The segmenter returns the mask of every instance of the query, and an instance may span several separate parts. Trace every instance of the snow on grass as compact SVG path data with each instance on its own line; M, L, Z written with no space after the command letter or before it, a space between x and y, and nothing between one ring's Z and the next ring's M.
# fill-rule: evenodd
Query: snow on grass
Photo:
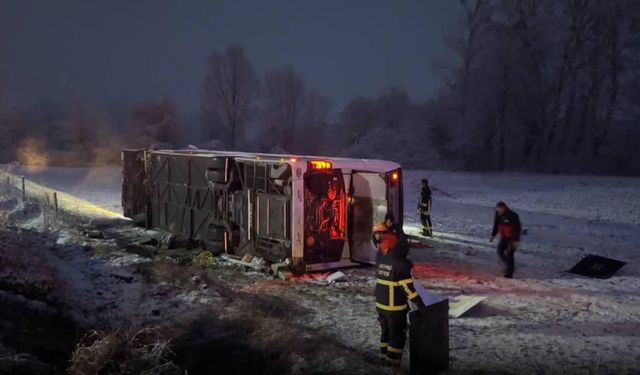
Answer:
M462 349L452 351L457 367L516 373L632 373L640 370L640 221L640 178L533 175L505 173L466 173L405 171L405 230L416 233L420 227L415 212L421 177L429 178L434 194L432 218L436 235L432 240L433 251L411 250L415 265L414 276L428 288L444 295L484 295L489 298L474 312L463 318L451 321L451 347ZM492 225L494 204L503 200L518 213L527 232L516 255L516 279L501 278L502 267L495 253L495 245L488 242ZM581 277L565 272L589 252L629 262L614 277L604 280Z
M121 201L122 171L120 167L30 167L17 164L7 164L0 166L1 169L16 176L25 176L27 180L40 185L44 185L51 190L66 193L73 197L88 201L105 209L118 213L122 213ZM74 204L78 207L76 211L84 208L80 201ZM70 208L73 212L74 202L69 202Z
M482 295L489 297L479 307L461 319L451 320L450 336L454 368L516 373L566 373L640 372L640 182L640 178L417 171L405 170L405 231L418 232L420 225L415 212L421 177L428 177L434 190L433 219L435 234L431 249L413 249L414 276L428 289L445 296ZM129 269L143 260L119 251L95 259L84 256L80 247L65 246L74 239L61 237L61 256L66 265L59 268L62 273L67 274L95 310L106 311L107 315L142 321L149 318L149 311L160 309L171 317L193 312L195 304L210 305L204 291L164 291L156 298ZM378 332L370 292L374 277L370 269L348 271L348 277L358 277L345 287L331 289L303 284L273 289L273 281L252 281L247 285L263 286L263 294L275 294L289 301L301 301L313 314L293 318L299 323L328 332L349 347L362 349L363 345L375 349ZM77 168L48 168L37 172L24 171L45 185L85 198L113 210L120 205L120 168L104 168L99 171ZM503 279L494 244L488 244L495 202L503 200L518 212L528 233L522 240L522 247L516 255L516 279ZM589 252L629 262L615 276L608 280L589 279L565 272ZM135 278L130 285L107 275L115 269ZM104 293L97 299L97 291Z
M415 197L420 187L420 178L426 177L430 180L436 200L470 204L492 207L499 201L504 201L516 208L532 212L561 215L566 217L586 219L592 221L607 221L619 224L640 224L640 177L615 177L568 175L546 175L511 173L475 173L432 171L406 171L404 175L405 181L405 188L409 197Z

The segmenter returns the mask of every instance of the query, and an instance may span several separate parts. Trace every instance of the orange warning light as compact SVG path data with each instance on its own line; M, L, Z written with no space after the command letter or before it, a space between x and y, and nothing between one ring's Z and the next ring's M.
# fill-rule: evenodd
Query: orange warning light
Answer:
M315 170L323 170L332 169L332 163L328 161L320 160L311 160L313 161L309 161L309 168Z

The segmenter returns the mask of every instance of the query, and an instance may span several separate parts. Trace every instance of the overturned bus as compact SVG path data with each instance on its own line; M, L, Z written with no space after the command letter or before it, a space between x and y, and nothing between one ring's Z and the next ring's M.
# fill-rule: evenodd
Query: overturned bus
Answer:
M247 253L260 256L272 262L289 262L293 270L299 272L322 270L375 262L375 250L371 242L373 223L382 222L388 211L402 224L403 206L402 171L397 163L377 160L281 155L188 149L184 150L123 150L122 155L124 178L122 196L124 214L137 223L173 233L195 242L210 251L241 256Z

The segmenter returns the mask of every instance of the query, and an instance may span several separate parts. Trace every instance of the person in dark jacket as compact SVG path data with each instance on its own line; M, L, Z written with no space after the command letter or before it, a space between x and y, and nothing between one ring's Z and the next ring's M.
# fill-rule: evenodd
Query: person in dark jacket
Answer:
M432 205L432 193L427 179L422 179L422 187L418 204L418 213L420 217L423 229L422 230L423 235L431 237L432 235L431 209Z
M377 254L376 286L375 290L376 302L376 308L381 329L380 344L380 358L387 363L394 365L400 365L405 343L407 321L408 301L412 302L420 308L424 307L424 304L414 287L411 272L413 265L406 257L408 250L408 244L404 239L397 236L386 228L385 224L377 224L374 228L374 232L380 233L379 250Z
M395 222L395 219L393 213L389 212L385 215L384 223L388 230L395 234L396 236L400 236L404 234L402 226L400 224Z
M497 252L499 257L504 263L506 267L505 274L505 278L512 278L515 268L515 251L518 249L522 230L520 220L518 214L510 210L504 202L500 202L496 205L494 223L490 243L495 240L496 235L500 234L500 239L497 248Z

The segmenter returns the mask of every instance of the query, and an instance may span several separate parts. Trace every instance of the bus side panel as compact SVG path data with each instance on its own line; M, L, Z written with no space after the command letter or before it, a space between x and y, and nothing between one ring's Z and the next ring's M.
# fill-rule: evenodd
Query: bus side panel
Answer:
M216 211L214 194L209 187L206 174L213 166L218 167L222 164L218 159L209 157L198 157L187 155L171 155L155 153L151 153L149 174L152 188L151 201L151 226L163 230L177 234L189 239L199 239L206 240L211 239L209 233L209 221ZM219 241L223 238L215 238Z
M145 166L145 151L140 149L124 149L122 153L123 172L122 203L124 216L130 218L137 224L143 224L146 220L146 208L149 201L149 197L144 185L146 177Z
M210 158L199 158L191 158L188 172L189 176L188 182L189 186L185 201L189 211L191 226L192 227L190 233L193 239L201 239L203 240L210 239L209 226L209 222L211 214L215 209L215 198L214 194L210 189L206 174L211 167L212 161Z
M291 227L292 249L292 259L297 262L302 262L304 251L303 236L304 238L304 186L302 176L303 172L299 167L293 177L292 186L292 203L291 207L292 223Z
M150 217L150 226L159 229L167 230L167 213L165 202L169 201L168 181L169 181L169 159L160 154L150 153L149 158L149 177L151 186Z
M233 219L242 230L239 248L255 252L255 254L273 262L279 262L291 257L292 239L292 227L296 224L292 223L292 173L290 165L277 162L248 161L244 160L239 163L243 171L243 197L237 200L238 204L242 204L242 212L239 217ZM249 248L244 244L253 246Z

